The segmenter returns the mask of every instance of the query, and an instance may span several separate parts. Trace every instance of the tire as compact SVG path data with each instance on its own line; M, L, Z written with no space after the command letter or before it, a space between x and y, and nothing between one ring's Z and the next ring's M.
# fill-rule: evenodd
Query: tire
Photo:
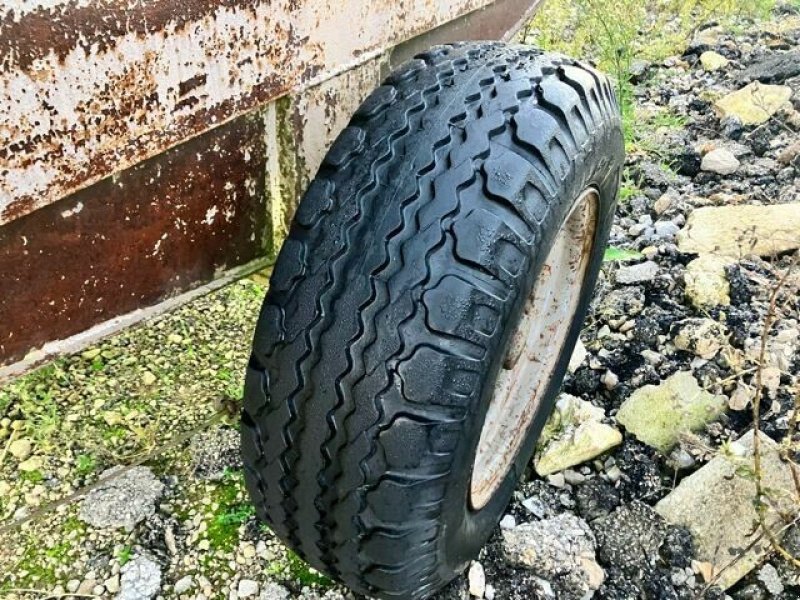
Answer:
M242 423L242 446L246 484L259 516L293 550L314 567L362 594L384 598L426 598L463 570L491 534L531 456L537 438L554 402L592 293L613 216L623 156L619 109L606 77L573 60L526 47L497 44L466 44L435 48L402 66L368 97L331 148L299 206L288 237L279 254L258 322L246 378ZM515 427L519 439L485 499L475 503L473 468L498 377L548 257L573 208L590 189L594 231L582 241L582 273L561 339L549 341L552 363L536 396L536 409Z

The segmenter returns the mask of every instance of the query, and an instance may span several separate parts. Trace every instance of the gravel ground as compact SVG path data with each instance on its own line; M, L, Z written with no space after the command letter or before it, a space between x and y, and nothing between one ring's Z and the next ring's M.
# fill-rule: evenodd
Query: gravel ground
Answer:
M788 461L798 459L797 403L800 366L800 267L792 263L800 238L800 9L786 6L765 23L701 29L682 55L636 67L635 103L639 122L604 271L553 420L502 522L476 562L438 598L558 599L800 598L800 572L772 548L757 526L762 518L790 554L800 555L800 530L793 524L799 504ZM0 595L8 598L79 597L139 599L156 598L348 598L353 596L305 565L256 521L243 491L235 414L254 321L264 293L264 278L254 277L240 282L0 387ZM761 388L759 471L754 470L753 401ZM761 330L768 312L774 313L760 371ZM762 502L755 502L758 479L763 481ZM770 312L771 290L783 280Z

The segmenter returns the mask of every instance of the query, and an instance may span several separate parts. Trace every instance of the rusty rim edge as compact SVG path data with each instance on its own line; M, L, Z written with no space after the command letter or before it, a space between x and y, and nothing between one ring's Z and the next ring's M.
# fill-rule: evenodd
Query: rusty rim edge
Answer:
M505 478L514 461L542 401L542 397L552 376L579 303L598 223L599 197L596 189L588 188L580 194L557 234L539 275L527 300L519 323L511 339L485 418L473 465L469 500L473 509L478 510L486 506Z

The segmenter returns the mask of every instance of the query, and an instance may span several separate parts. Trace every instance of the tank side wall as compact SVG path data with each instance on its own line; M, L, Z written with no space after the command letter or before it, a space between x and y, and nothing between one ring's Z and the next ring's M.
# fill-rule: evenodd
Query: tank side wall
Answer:
M0 223L9 222L107 176L127 168L289 92L311 87L365 62L397 44L491 3L487 0L336 0L300 2L293 0L122 0L31 3L31 8L7 8L0 15L0 146Z
M500 0L489 9L472 14L463 26L434 29L415 49L406 45L367 58L330 79L261 106L160 153L0 226L0 270L4 281L0 305L0 380L66 351L72 351L114 329L116 323L128 325L177 300L216 286L218 282L262 267L279 248L303 190L315 174L330 143L346 125L355 108L378 85L393 64L430 45L458 40L502 38L509 27L511 9L519 16L530 2Z

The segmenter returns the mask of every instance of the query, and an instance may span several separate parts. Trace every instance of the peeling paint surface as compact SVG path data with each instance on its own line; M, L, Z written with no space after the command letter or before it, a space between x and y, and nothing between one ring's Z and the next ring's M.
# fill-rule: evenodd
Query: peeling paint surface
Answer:
M271 13L261 3L236 0L189 0L183 4L158 0L0 0L0 276L0 373L18 373L62 352L69 352L182 297L258 263L278 251L299 199L333 140L346 125L357 106L397 63L432 45L458 40L501 38L537 0L497 0L484 10L468 11L486 2L454 0L391 3L348 0L339 8L274 0ZM365 19L372 9L390 20L380 26ZM434 29L426 29L460 11L467 15ZM268 23L285 29L268 37ZM397 44L418 29L421 35ZM17 105L27 101L28 113Z
M492 3L488 0L345 0L341 2L289 0L95 0L41 0L32 1L1 0L0 11L0 225L23 216L66 195L161 152L291 90L307 88L366 61L410 37Z
M22 358L27 352L52 340L68 338L102 322L157 303L170 296L215 279L222 272L262 256L266 216L263 181L253 182L252 173L264 171L266 159L260 120L247 116L204 134L157 157L0 228L0 273L4 274L0 302L0 366Z

